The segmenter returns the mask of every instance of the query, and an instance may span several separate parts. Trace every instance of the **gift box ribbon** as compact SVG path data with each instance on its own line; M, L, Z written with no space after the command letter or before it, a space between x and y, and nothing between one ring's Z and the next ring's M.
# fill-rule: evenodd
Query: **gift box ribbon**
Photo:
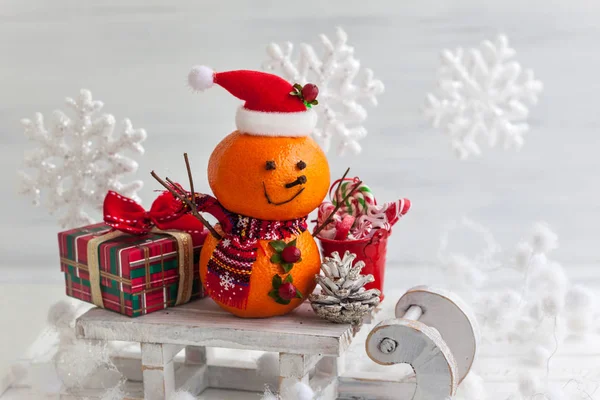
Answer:
M139 204L133 200L119 194L113 191L109 191L106 196L103 204L104 216L104 221L110 226L123 232L135 235L143 235L149 233L154 227L163 230L174 230L186 232L192 234L203 232L205 228L201 222L195 217L189 213L187 208L180 200L176 198L168 191L163 191L153 203L149 211L147 211Z
M174 238L177 243L178 253L179 282L177 297L175 305L185 304L191 299L193 284L193 243L191 234L200 232L205 228L193 216L186 214L179 201L168 192L164 193L157 198L153 204L150 211L146 211L136 202L113 191L109 191L104 201L104 219L106 224L112 227L112 231L92 239L87 243L87 252L91 297L93 304L104 309L101 288L100 263L98 251L102 244L123 235L144 235L151 233L168 235Z

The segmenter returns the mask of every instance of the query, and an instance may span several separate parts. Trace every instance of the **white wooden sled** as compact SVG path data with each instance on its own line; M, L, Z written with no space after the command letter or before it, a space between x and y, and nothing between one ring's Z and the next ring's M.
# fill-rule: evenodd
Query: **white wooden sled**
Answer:
M122 359L120 365L129 364L122 370L130 382L128 399L164 400L177 390L182 389L198 395L208 387L262 392L267 384L272 390L284 393L299 381L309 384L323 400L344 399L421 399L417 385L419 379L412 376L403 376L398 379L384 381L367 373L361 376L344 374L343 357L358 332L351 325L331 323L317 317L307 302L288 315L267 319L240 319L221 309L211 300L207 298L182 306L164 310L134 319L101 309L92 309L78 319L76 327L78 337L89 340L119 341L140 343L142 360ZM207 363L206 347L279 352L279 377L258 376L256 369L242 363L224 366ZM443 352L432 367L440 369L440 360L447 362L447 371L435 370L427 382L435 386L432 390L437 393L447 390L453 393L458 382L457 367L449 349L441 339L436 339L423 342L425 352ZM386 328L392 321L383 321L371 333L367 342L367 351L372 359L380 363L392 364L411 361L401 351L405 338L396 335L406 335L406 331L392 329L385 339L399 344L396 358L393 350L385 349L385 360L380 360L373 350L381 340L376 333L390 331ZM185 358L180 359L175 356L185 349ZM86 397L93 398L93 393L85 392ZM134 385L141 377L142 385ZM424 311L428 307L422 304Z

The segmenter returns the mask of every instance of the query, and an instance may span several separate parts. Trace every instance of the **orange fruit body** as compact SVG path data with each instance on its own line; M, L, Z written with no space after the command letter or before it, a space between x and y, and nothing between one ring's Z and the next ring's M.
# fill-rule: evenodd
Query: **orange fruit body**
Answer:
M290 303L286 305L279 304L267 294L272 290L272 279L275 274L285 277L287 275L279 264L271 263L270 259L274 251L269 245L269 240L258 240L257 261L253 264L246 309L240 309L231 307L216 301L219 306L237 316L248 318L261 318L286 314L300 305L314 289L316 285L315 275L320 272L320 256L318 246L308 230L299 235L285 239L286 243L297 238L296 247L301 250L302 261L296 263L290 272L292 276L294 285L303 295L303 299L292 299ZM200 275L202 282L206 282L208 262L218 242L212 235L208 235L203 247L200 260Z

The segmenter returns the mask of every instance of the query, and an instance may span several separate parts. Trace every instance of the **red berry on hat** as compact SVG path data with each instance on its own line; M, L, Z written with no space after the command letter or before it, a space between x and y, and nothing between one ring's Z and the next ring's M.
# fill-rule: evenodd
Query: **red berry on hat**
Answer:
M295 263L300 260L301 256L301 250L294 246L288 246L282 250L281 255L282 260L286 263Z
M302 96L304 100L308 103L310 103L316 99L318 95L319 91L318 87L315 85L310 83L303 86L301 93L302 91Z

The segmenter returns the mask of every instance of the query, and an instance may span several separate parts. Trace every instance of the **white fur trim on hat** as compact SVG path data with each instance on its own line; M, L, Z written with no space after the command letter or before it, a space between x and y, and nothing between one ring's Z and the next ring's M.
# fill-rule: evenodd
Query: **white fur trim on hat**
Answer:
M317 122L317 116L313 109L307 109L306 111L285 113L273 112L263 112L248 110L242 106L238 110L236 116L236 123L237 129L241 132L253 135L266 136L284 136L288 137L295 136L307 136L311 134L316 126Z

